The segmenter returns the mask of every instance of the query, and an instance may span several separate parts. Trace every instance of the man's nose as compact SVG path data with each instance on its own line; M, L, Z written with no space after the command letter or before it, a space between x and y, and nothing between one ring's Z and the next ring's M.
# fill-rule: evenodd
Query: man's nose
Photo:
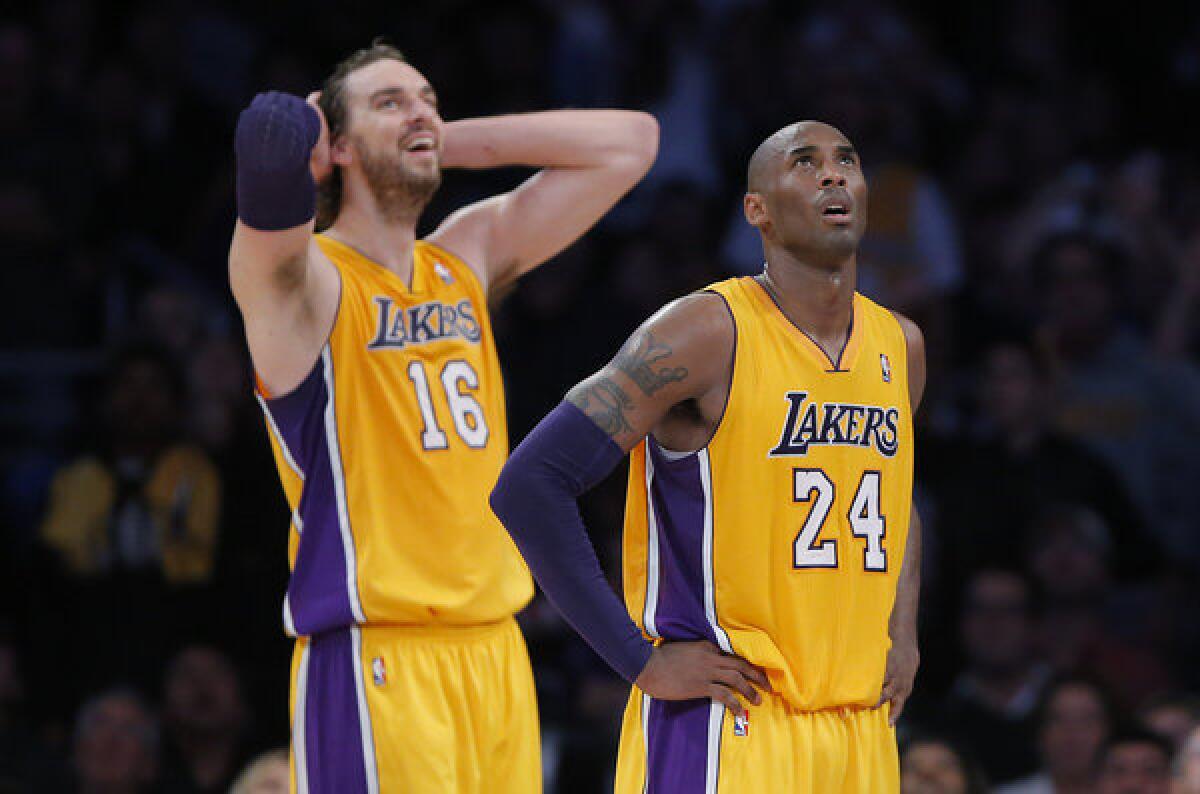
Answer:
M828 168L820 177L820 188L839 187L845 187L847 183L844 174Z

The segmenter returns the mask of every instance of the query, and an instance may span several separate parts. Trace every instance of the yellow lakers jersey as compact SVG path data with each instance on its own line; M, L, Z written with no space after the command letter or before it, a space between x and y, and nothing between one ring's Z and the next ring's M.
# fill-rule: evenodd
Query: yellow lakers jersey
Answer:
M340 272L341 291L335 324L312 372L296 390L276 398L260 395L282 483L293 512L289 546L291 573L284 605L284 624L290 635L307 635L354 624L477 624L498 621L519 610L532 596L532 579L510 538L486 502L508 452L504 395L484 289L468 266L448 252L422 240L415 245L411 290L397 275L329 236L317 235L316 242Z
M888 624L904 552L911 507L913 436L907 377L907 345L896 316L856 292L850 336L838 360L832 360L783 314L754 278L737 278L710 287L729 305L736 327L733 375L725 412L710 443L697 453L681 454L662 448L651 437L632 451L624 537L624 588L629 613L650 637L676 640L707 639L765 669L773 686L791 706L803 710L874 706L879 696L889 647Z

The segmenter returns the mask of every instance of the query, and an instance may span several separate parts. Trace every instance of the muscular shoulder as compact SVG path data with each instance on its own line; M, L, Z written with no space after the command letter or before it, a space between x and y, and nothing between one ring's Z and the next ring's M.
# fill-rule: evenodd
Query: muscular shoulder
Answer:
M613 361L613 365L630 377L647 394L646 388L655 389L666 385L662 377L673 376L686 377L686 391L681 398L697 397L718 382L723 382L732 354L735 337L734 321L724 298L712 292L696 292L669 303L649 318L630 338ZM672 364L668 372L656 379L646 379L646 370L652 370L655 363L668 361Z
M923 358L924 350L924 337L922 331L916 323L903 314L894 310L890 310L902 330L910 357L915 353L920 354Z
M566 396L623 448L628 450L680 406L713 399L718 391L727 387L734 342L733 320L722 298L710 293L696 293L672 302L654 314L634 333L605 367L573 388Z

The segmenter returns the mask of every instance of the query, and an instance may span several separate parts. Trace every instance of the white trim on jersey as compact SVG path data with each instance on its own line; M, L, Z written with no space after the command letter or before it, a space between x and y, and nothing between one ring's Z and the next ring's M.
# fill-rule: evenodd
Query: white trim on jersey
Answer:
M324 421L329 459L336 500L339 529L341 534L349 600L352 613L357 623L365 623L365 617L358 592L356 554L349 518L345 482L337 431L334 378L330 349L327 343L321 353L327 392Z
M350 627L352 640L353 670L356 691L357 705L364 764L364 769L367 787L367 794L379 794L379 782L372 724L365 693L365 674L362 657L362 649L361 628L356 625Z
M645 760L644 767L644 773L643 794L647 793L650 773L649 736L649 714L652 700L649 695L643 693L641 697L641 722L643 734L643 747Z
M294 763L296 794L308 794L308 776L306 750L307 685L310 644L306 642L301 652L296 679L295 690L294 714L292 728L292 751Z
M720 626L715 605L714 538L714 509L711 480L711 467L707 448L697 451L704 502L703 570L704 584L704 597L706 616L717 640L718 646L727 653L732 653L732 646L724 629Z
M656 622L656 614L660 580L659 536L653 494L654 467L649 437L644 441L645 451L647 530L647 578L645 603L643 613L643 626L650 637L659 638Z
M291 608L289 595L285 592L282 611L283 613L283 622L286 635L293 638L298 636L295 628L294 619Z
M305 475L297 463L274 419L263 397L255 391L255 396L266 419L271 433L276 439L286 463L301 480L305 481Z
M723 704L714 701L710 705L708 732L707 753L706 757L705 794L716 794L718 788L721 744L721 734L724 715L726 708Z

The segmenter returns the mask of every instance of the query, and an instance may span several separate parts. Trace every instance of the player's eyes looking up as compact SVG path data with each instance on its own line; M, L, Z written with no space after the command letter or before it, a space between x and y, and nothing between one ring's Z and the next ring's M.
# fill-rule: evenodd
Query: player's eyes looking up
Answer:
M399 110L404 104L411 104L403 94L402 90L398 88L390 88L376 92L371 99L371 108L378 111L388 111ZM438 100L431 87L426 86L418 90L417 97L426 104L436 113L438 109Z

